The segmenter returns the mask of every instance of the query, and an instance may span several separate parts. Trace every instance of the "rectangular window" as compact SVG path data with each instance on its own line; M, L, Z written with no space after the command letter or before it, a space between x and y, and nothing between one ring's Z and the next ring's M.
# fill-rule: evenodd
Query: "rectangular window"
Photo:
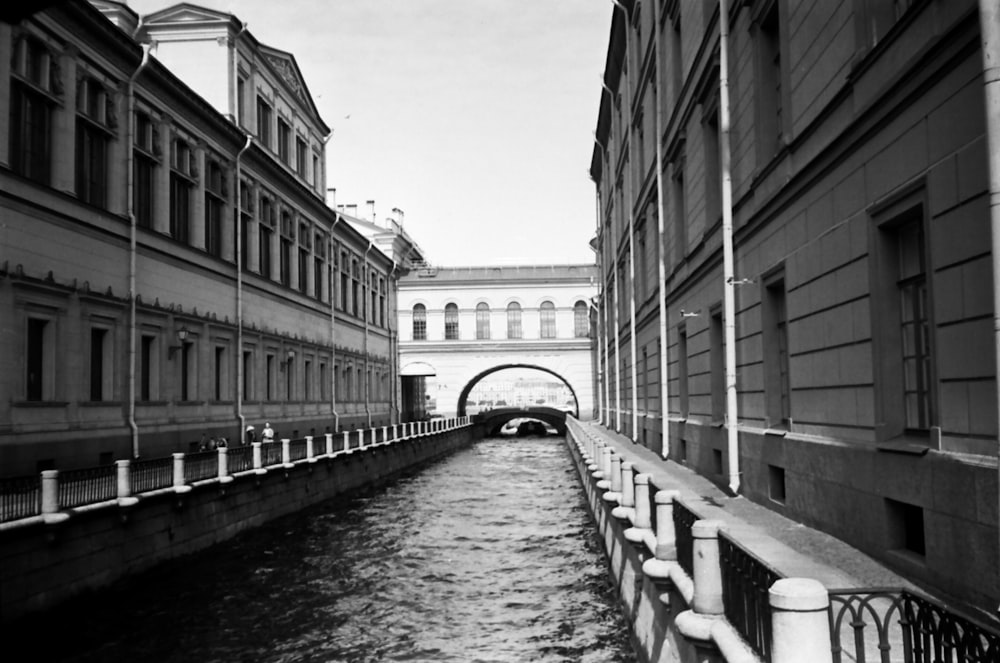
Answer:
M673 205L674 224L676 231L676 260L679 264L687 256L688 247L687 218L686 211L683 166L683 157L679 157L673 164L673 176L671 180L671 198Z
M448 303L445 308L445 340L458 340L459 336L459 314L457 305L453 303Z
M278 131L278 156L281 162L290 165L290 152L291 130L290 126L283 118L279 117L277 121Z
M755 121L760 149L759 154L765 163L781 149L783 116L780 29L778 5L775 1L757 22L757 38L758 78L756 91L758 116Z
M384 328L388 326L386 316L387 312L386 303L386 282L384 277L379 277L379 309L380 325Z
M722 313L720 311L712 314L710 319L709 338L709 349L711 400L711 413L712 421L718 422L724 420L725 410L725 367L724 326Z
M296 137L295 144L295 166L296 172L300 177L305 178L307 174L306 172L307 156L307 146L305 141L300 137Z
M190 234L194 184L193 175L194 171L193 164L194 157L186 141L175 139L171 146L170 205L170 219L169 230L172 237L179 242L188 243Z
M903 398L905 417L905 428L914 431L927 431L931 424L930 375L931 371L930 336L928 309L928 288L925 259L925 243L921 219L913 219L900 225L895 231L898 250L898 275L899 317L903 376Z
M347 312L349 292L349 266L348 257L346 252L340 253L340 305L339 307L341 311Z
M370 303L369 312L369 316L370 322L374 325L378 325L379 322L377 318L378 306L377 277L377 273L372 271L369 276L368 286Z
M517 303L513 303L508 306L507 313L507 339L521 339L523 335L522 326L522 309Z
M137 110L135 116L135 126L133 144L133 169L133 207L137 225L146 228L152 228L153 224L154 194L155 186L154 177L156 164L155 149L155 133L152 121L148 114Z
M253 195L252 188L247 182L241 182L239 191L240 203L240 224L239 228L240 236L240 254L241 266L244 270L248 269L250 255L250 236L253 220Z
M279 244L279 279L281 284L287 287L291 285L291 272L292 246L294 242L294 238L293 234L294 230L291 220L291 215L287 212L281 213L281 220Z
M54 396L54 354L53 323L45 319L35 318L28 318L26 332L26 400L33 401L52 400Z
M327 364L326 362L320 362L319 367L319 378L320 382L319 389L320 399L325 402L325 401L329 400L329 387L328 383L329 379Z
M689 387L688 348L686 327L680 327L678 330L678 343L677 347L678 359L678 367L677 371L678 379L678 387L679 413L682 418L687 418L690 412L689 405Z
M325 241L322 235L316 233L314 244L314 254L312 262L313 266L313 297L322 301L323 297L324 283L326 248Z
M39 40L28 37L15 46L13 73L10 84L11 102L10 146L11 168L18 174L44 184L49 184L51 178L52 110L54 103L50 97L52 60L47 49Z
M268 402L274 400L275 372L274 373L275 361L275 355L269 353L266 356L266 360L265 364L266 372L265 378L266 390L265 397Z
M255 395L253 387L254 381L254 372L253 353L249 350L244 350L242 359L243 363L243 373L242 380L243 398L246 400L252 400Z
M236 95L237 111L237 123L241 126L246 126L246 120L245 116L246 108L246 80L244 75L240 74L237 79L237 91Z
M91 328L90 358L90 401L96 401L110 400L110 382L112 370L110 335L107 329L99 328Z
M257 97L257 137L259 142L267 149L273 149L271 136L272 111L270 105L261 97Z
M556 338L556 313L554 303L547 301L542 303L539 311L540 317L540 338L547 339L552 339Z
M308 402L313 400L312 369L312 362L308 359L304 361L304 400Z
M271 260L274 229L274 213L272 204L270 200L262 197L260 201L260 222L258 226L258 244L259 272L262 277L272 279L273 275L272 258Z
M109 137L104 129L87 118L78 115L76 130L76 192L79 199L94 206L105 207L107 200L108 168L108 153Z
M702 123L702 132L705 168L704 173L705 213L704 228L708 229L721 219L721 184L718 109L717 100L713 98L706 105Z
M181 349L181 387L180 400L184 402L194 400L196 393L195 377L196 373L195 368L195 355L193 342L183 342Z
M360 288L360 275L358 261L355 259L352 264L351 277L352 275L351 291L352 295L351 297L352 307L351 311L355 316L359 316L361 313Z
M211 161L209 165L204 197L204 215L205 249L211 255L222 258L222 238L226 188L222 168L217 162Z
M140 345L139 370L139 399L144 402L153 401L158 395L157 391L158 377L158 363L156 353L156 336L150 335L142 335Z
M788 321L786 307L786 290L783 272L772 276L765 280L762 299L763 361L766 425L770 428L787 428L790 416L789 358L788 353Z
M488 305L484 303L477 304L476 317L476 336L477 340L486 340L490 339L490 309Z

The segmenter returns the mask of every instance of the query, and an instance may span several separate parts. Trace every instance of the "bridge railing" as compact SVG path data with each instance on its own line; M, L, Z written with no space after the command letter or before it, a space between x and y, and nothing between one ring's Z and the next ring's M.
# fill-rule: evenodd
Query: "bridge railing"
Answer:
M165 490L172 490L198 482L226 480L230 477L253 471L266 471L271 467L315 461L322 458L332 459L376 446L409 442L425 436L448 432L471 426L471 416L431 421L413 422L263 443L256 443L188 453L177 453L167 457L121 461L92 468L57 471L49 470L39 474L0 478L0 528L17 527L19 522L30 522L45 515L96 504L111 503L117 498L140 496Z

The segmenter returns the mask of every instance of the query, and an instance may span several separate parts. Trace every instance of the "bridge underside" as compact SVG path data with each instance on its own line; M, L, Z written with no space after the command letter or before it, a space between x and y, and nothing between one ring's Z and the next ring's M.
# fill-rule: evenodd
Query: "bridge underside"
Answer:
M554 408L542 407L530 407L528 408L499 408L480 413L474 416L474 421L485 424L488 435L493 436L498 435L502 427L509 422L515 419L525 418L536 419L552 426L560 436L566 434L566 412Z

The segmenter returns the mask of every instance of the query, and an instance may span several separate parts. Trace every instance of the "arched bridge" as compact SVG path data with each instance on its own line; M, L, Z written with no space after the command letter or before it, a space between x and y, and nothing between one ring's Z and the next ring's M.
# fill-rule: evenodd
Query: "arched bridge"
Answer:
M555 428L559 435L564 435L566 431L566 411L548 407L541 406L537 407L526 407L522 408L512 407L492 409L475 415L472 420L485 424L488 436L498 435L502 427L511 420L522 418L537 419Z

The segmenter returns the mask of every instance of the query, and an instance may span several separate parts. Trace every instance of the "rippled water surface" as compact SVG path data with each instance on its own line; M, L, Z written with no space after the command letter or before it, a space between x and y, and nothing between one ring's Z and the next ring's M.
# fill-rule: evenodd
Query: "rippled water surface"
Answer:
M624 624L616 608L604 564L564 442L554 437L487 440L369 495L330 502L244 534L227 543L129 581L49 616L48 638L34 637L32 660L117 661L633 661Z

